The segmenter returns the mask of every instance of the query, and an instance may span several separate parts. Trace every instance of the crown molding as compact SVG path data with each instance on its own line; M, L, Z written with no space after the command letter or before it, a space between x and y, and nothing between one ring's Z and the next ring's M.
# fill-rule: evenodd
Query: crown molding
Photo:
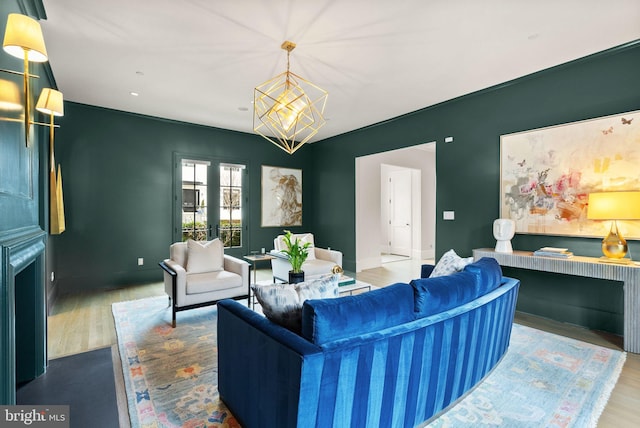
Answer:
M17 0L20 9L22 14L30 16L39 20L47 19L46 12L42 0Z

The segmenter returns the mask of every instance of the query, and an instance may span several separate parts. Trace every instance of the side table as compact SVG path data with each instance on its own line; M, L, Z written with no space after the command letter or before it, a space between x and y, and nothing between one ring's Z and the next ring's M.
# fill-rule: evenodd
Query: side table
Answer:
M243 256L244 259L251 262L253 271L253 285L257 284L257 263L261 261L268 261L274 259L275 257L269 254L252 254ZM255 305L255 298L253 293L250 288L249 297L252 309Z

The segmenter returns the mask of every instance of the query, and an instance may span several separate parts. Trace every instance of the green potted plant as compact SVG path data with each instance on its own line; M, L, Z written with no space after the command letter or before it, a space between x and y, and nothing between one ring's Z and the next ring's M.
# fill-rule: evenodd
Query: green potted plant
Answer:
M302 271L302 265L308 256L308 249L311 244L309 242L302 244L298 238L293 239L291 231L285 229L284 241L286 249L281 251L287 255L292 268L289 272L289 283L293 284L305 281L304 280L304 271Z

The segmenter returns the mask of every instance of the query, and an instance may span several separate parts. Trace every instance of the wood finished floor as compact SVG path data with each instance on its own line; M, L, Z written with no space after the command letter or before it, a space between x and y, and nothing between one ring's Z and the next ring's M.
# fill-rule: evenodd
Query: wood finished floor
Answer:
M163 283L153 283L106 291L80 293L72 295L61 296L56 303L48 319L48 350L50 359L104 347L117 343L111 307L114 302L139 299L147 297L165 295ZM619 381L616 385L599 421L598 427L633 427L640 426L640 360L640 354L628 353ZM622 339L618 336L553 321L522 313L516 313L516 323L614 349L622 350ZM421 261L415 260L386 263L381 267L360 272L355 275L357 279L378 286L384 286L397 282L407 282L419 276ZM260 268L257 272L258 281L271 279L271 271Z

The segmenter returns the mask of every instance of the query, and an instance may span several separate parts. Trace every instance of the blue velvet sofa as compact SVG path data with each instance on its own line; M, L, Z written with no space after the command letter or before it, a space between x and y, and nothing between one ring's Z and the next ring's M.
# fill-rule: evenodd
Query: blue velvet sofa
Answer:
M414 427L434 417L472 389L498 364L508 348L519 285L519 280L503 277L499 264L492 259L484 258L466 266L462 271L447 276L413 280L410 284L399 283L354 296L305 301L302 312L302 331L299 336L233 300L223 300L218 305L218 380L220 397L243 427ZM431 268L424 268L422 274L428 275Z

